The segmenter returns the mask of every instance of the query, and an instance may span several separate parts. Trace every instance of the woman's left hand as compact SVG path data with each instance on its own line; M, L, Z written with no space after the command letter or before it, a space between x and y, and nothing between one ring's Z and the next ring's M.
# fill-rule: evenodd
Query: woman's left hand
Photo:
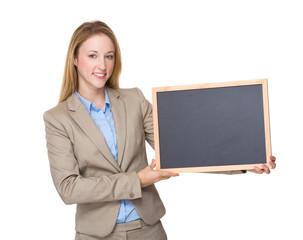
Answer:
M256 167L252 170L248 170L253 173L262 174L264 173L269 174L270 172L270 170L268 166L264 164L262 165L263 169L259 168L260 167ZM276 162L276 157L272 156L270 156L270 159L269 164L271 165L272 169L275 169L276 165L275 160Z

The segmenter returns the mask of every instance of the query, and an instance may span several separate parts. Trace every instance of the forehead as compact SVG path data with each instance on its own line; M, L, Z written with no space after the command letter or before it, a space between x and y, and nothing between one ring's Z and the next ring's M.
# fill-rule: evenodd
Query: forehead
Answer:
M86 40L82 43L79 49L81 51L88 51L92 50L100 52L103 52L114 51L115 49L114 45L112 41L107 35L103 34L95 34L97 35L93 35Z

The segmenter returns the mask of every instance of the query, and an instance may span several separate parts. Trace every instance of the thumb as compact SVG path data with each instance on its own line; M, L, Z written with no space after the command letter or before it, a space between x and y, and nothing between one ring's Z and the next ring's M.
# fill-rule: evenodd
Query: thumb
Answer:
M155 159L153 159L151 164L150 165L151 168L154 169L156 165L156 163Z

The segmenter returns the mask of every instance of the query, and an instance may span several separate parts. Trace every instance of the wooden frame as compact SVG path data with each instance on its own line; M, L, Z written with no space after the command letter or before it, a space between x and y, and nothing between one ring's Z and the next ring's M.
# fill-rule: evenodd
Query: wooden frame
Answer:
M268 94L267 79L259 79L257 80L251 80L228 82L214 83L210 83L194 85L175 86L161 87L157 87L152 89L153 110L154 134L156 159L156 166L157 170L161 170L165 171L182 173L189 172L213 172L220 171L243 170L251 170L256 166L260 168L263 168L261 163L256 164L224 165L193 167L188 166L186 167L179 167L161 168L161 160L160 151L161 145L159 137L158 105L157 94L164 92L189 90L202 89L220 88L229 87L246 86L255 85L262 85L263 104L264 120L265 147L266 154L266 158L264 164L271 168L269 161L271 154L270 124L269 117Z

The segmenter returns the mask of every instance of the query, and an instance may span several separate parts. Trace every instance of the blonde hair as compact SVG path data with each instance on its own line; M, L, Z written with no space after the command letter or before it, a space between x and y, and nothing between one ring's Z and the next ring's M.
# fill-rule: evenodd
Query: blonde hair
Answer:
M94 21L90 22L86 22L79 26L74 32L70 41L66 58L65 66L62 84L59 99L59 103L65 101L76 89L78 84L77 75L77 70L74 64L74 60L77 56L79 48L83 42L93 35L98 34L104 34L108 36L114 44L115 50L115 64L113 72L110 78L106 83L106 85L112 88L119 88L119 78L121 71L122 64L121 61L121 54L118 42L112 30L104 23L100 21Z

